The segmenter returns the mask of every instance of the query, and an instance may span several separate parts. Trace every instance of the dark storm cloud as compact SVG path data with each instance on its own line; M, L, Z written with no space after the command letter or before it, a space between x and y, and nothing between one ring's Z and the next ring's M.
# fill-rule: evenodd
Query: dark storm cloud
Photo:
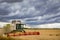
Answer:
M12 3L17 2L22 2L24 0L2 0L0 1L1 3L4 2Z
M3 15L8 15L10 12L8 10L0 8L0 15L5 16Z
M0 15L6 15L8 14L8 16L4 16L2 20L1 21L9 20L16 19L21 19L22 20L27 24L35 25L42 24L55 23L60 23L59 19L60 21L60 0L24 0L24 1L20 3L21 2L17 2L17 0L14 1L18 3L13 3L14 2L10 0L8 1L9 0L4 1L7 2L7 3L3 3L3 1L1 5L5 4L3 5L5 6L0 6L1 7L2 7L6 6L6 8L7 9L3 8L2 9L1 8L0 13L3 13L1 14ZM9 2L12 2L12 3L8 3ZM9 5L7 6L5 5ZM4 14L4 13L5 13L6 14ZM0 17L0 19L1 19L1 18Z

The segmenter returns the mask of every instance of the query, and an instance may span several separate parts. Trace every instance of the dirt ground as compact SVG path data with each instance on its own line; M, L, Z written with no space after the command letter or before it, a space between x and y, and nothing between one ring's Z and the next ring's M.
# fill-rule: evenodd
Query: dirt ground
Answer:
M41 34L39 35L32 35L20 36L12 37L20 40L60 40L60 29L25 29L26 32L39 32Z

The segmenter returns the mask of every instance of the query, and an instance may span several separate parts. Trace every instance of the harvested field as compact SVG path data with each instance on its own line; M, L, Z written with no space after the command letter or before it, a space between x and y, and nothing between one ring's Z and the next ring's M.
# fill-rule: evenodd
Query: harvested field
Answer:
M20 36L16 36L12 38L14 38L22 40L60 40L60 29L23 29L27 32L39 32L41 34L39 35L30 35Z

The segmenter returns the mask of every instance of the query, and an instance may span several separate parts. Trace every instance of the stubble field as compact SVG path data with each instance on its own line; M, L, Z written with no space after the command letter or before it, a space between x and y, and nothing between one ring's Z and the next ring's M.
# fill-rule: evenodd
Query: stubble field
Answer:
M24 35L26 36L22 35L24 36L18 36L12 37L20 40L60 40L60 29L39 29L35 28L37 29L23 29L27 32L39 32L41 34L39 35Z

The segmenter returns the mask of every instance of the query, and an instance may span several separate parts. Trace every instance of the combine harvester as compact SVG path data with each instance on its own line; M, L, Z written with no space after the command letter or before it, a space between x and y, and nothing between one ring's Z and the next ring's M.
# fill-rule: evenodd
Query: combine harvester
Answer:
M8 38L9 37L12 36L16 37L14 36L22 36L33 35L40 35L40 33L38 32L33 32L29 31L31 32L27 32L23 29L30 29L28 28L24 28L23 25L25 25L20 22L22 21L17 21L20 23L16 23L16 21L11 22L14 23L16 26L16 30L14 30L9 33L7 33Z

